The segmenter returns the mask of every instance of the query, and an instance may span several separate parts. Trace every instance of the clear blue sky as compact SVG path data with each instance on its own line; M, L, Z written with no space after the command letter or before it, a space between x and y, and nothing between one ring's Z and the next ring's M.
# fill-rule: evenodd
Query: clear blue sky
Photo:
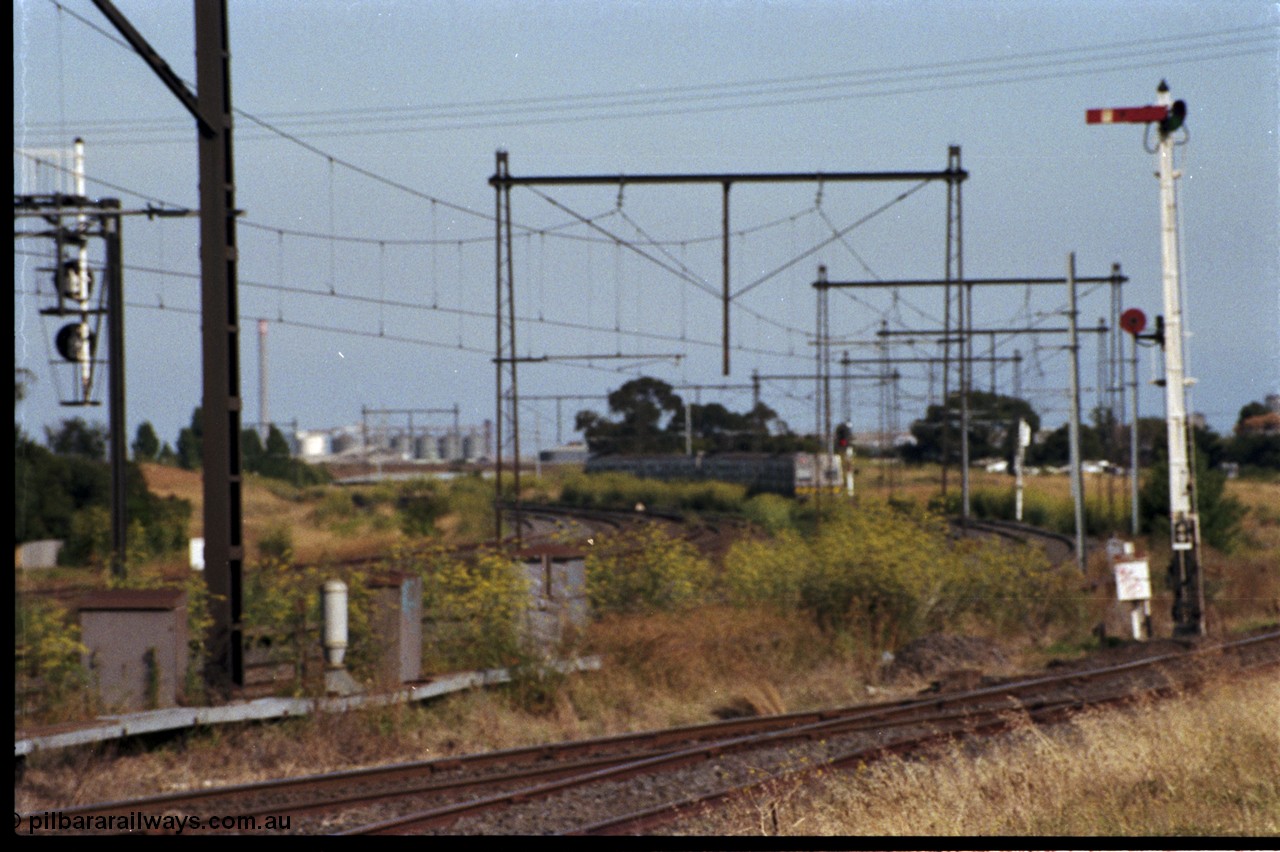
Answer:
M237 190L244 423L260 420L257 319L268 319L268 416L309 430L358 423L362 408L459 408L464 427L494 417L493 152L508 149L513 175L943 170L949 144L962 146L964 271L968 277L1062 276L1071 251L1080 275L1106 275L1115 261L1129 278L1123 306L1161 313L1158 189L1141 126L1085 126L1086 108L1153 104L1162 77L1189 108L1179 190L1191 405L1226 432L1242 406L1280 388L1280 4L1258 0L1117 3L1110 0L683 2L229 2ZM733 375L720 375L719 187L631 187L513 190L519 354L682 354L676 361L609 360L531 364L520 369L521 396L602 395L640 372L680 385L749 384L751 374L811 373L817 264L837 280L943 277L946 200L943 185L885 184L734 186L732 197L733 290L755 285L733 302ZM89 196L121 198L126 209L198 206L194 122L88 0L14 0L14 194L51 191L58 173L44 163L78 135L86 139ZM145 419L171 444L201 398L196 221L131 217L125 223L129 439ZM15 241L15 361L37 377L14 419L31 434L83 411L56 404L72 387L66 365L49 365L57 324L37 312L48 303L46 240ZM831 329L854 358L871 357L877 328L938 328L942 318L941 290L883 290L833 296ZM1022 390L1051 427L1067 419L1065 338L1047 335L998 338L996 355L1022 354ZM119 1L118 6L177 73L195 86L192 4ZM1064 325L1065 290L1015 288L974 293L975 326ZM763 396L797 432L814 429L811 382L768 380ZM904 365L898 422L904 429L941 390L940 374ZM557 429L555 402L528 400L521 413L523 447L552 445ZM855 429L877 429L880 393L872 381L851 383ZM1164 413L1149 349L1141 362L1143 415ZM1085 408L1096 404L1097 344L1087 335L1082 346ZM1092 326L1110 310L1106 289L1083 292L1080 321ZM746 411L749 390L685 392L686 396ZM563 439L578 408L605 409L603 399L561 403ZM1011 392L1012 369L998 372L999 391ZM976 365L975 385L987 390L989 371ZM415 425L443 425L452 418L421 416Z

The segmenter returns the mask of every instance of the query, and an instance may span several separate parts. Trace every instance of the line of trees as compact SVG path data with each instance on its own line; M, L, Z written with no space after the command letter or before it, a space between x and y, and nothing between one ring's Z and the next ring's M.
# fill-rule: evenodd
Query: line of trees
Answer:
M75 418L64 420L58 429L46 427L46 447L31 438L21 428L15 427L15 544L42 539L63 539L62 561L69 564L83 564L106 559L111 549L110 518L111 476L106 457L108 435L104 426ZM192 510L191 502L173 497L160 497L149 491L137 461L128 462L126 468L126 512L130 527L130 556L146 558L186 547L187 528Z
M811 437L795 435L772 408L762 403L745 412L734 412L719 403L687 404L671 385L651 377L641 377L627 382L608 395L609 415L589 410L578 411L574 427L585 435L589 451L595 454L645 454L684 453L688 440L694 452L756 451L773 453L818 450L817 441Z
M57 427L45 426L43 445L15 423L14 475L15 544L44 539L62 539L61 561L68 564L106 563L111 547L110 519L111 475L107 457L108 428L77 417L63 420ZM147 558L185 548L192 505L176 497L160 498L148 489L139 464L146 462L168 464L191 470L200 469L202 456L202 418L200 408L194 410L190 425L179 432L176 451L169 443L162 443L149 421L141 423L131 446L133 458L126 462L126 515L130 526L128 559ZM329 481L328 472L293 458L284 435L272 426L264 445L256 431L247 429L241 435L242 470L284 480L299 486ZM26 387L33 378L29 370L15 368L15 406L24 399Z
M310 465L293 457L287 440L274 424L269 427L265 445L256 429L243 429L241 433L241 465L243 471L286 481L298 486L329 482L329 475L323 467ZM202 467L203 439L203 424L202 409L195 407L189 426L180 429L176 450L167 443L161 443L152 425L147 420L140 424L131 447L134 459L139 462L152 462L177 466L187 470L198 470Z
M1228 462L1239 465L1242 470L1280 470L1280 414L1255 401L1242 407L1232 433L1225 436L1198 425L1192 431L1197 456L1203 457L1209 468L1217 468ZM1011 461L1016 448L1017 420L1024 419L1037 434L1042 420L1026 400L974 390L969 397L969 459L998 458ZM924 417L913 422L910 428L915 443L902 449L902 456L909 461L942 462L944 442L948 462L959 463L961 406L959 393L952 393L944 405L929 405ZM1111 409L1095 408L1080 426L1080 451L1083 459L1105 460L1121 466L1129 467L1131 447L1129 425L1120 423ZM1059 466L1069 463L1069 425L1065 423L1037 439L1026 451L1026 464L1034 466ZM1167 426L1161 417L1140 418L1137 425L1139 465L1147 468L1167 457Z
M760 452L818 451L818 438L794 433L773 409L761 402L746 412L735 412L718 403L689 404L668 384L651 376L630 380L609 394L607 414L582 409L575 417L575 428L583 434L592 454L646 454L683 453L688 441L695 452L755 451ZM1069 426L1065 423L1050 432L1041 434L1042 419L1029 402L1020 398L975 390L969 394L969 459L999 458L1012 462L1017 447L1018 421L1023 419L1038 437L1027 450L1025 461L1029 466L1062 466L1069 462ZM1280 470L1280 415L1258 401L1243 406L1232 434L1223 436L1201 426L1193 429L1196 451L1212 470L1230 462L1245 470ZM933 404L909 428L914 441L896 450L906 461L941 463L957 464L960 460L961 396L956 391L942 404ZM1080 426L1081 457L1129 467L1131 447L1128 425L1119 422L1113 410L1097 407ZM1167 457L1165 420L1153 417L1138 419L1138 465L1149 468ZM176 455L182 459L192 441L189 430L183 430Z

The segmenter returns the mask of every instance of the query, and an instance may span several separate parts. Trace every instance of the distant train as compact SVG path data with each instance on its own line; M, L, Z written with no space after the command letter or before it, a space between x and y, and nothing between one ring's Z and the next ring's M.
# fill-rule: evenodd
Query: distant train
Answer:
M595 455L586 462L585 469L587 473L614 471L628 473L638 477L670 481L721 481L745 485L749 493L767 492L788 496L805 496L821 489L828 492L838 492L843 486L842 460L835 454L794 453L774 454L752 453L718 453L690 455Z

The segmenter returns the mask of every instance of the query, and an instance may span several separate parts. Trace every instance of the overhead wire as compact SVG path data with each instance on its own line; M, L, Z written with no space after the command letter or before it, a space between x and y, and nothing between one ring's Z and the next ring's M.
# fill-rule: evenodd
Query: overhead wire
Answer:
M492 320L492 312L474 309L454 308L348 293L335 293L280 284L273 284L241 278L240 285L247 290L258 290L283 294L322 298L326 301L334 300L366 305L381 309L390 308L425 311L456 315L460 318ZM700 339L640 330L598 325L587 323L517 314L517 320L521 323L605 334L620 334L625 337L670 342L679 342L706 348L715 348L721 345L719 341ZM127 264L123 267L126 271L199 280L199 273L153 267L135 264ZM746 350L755 354L785 357L786 352L756 347ZM34 251L20 250L14 254L44 257L44 255ZM175 307L161 303L151 307ZM40 295L38 290L31 295Z
M891 68L620 91L405 106L303 111L279 114L279 119L310 127L358 122L362 129L343 131L314 131L314 135L345 136L492 126L518 118L521 124L615 119L742 109L860 97L878 97L959 88L999 85L1167 64L1171 50L1185 63L1273 52L1274 26L1264 25L1008 55L944 61ZM70 11L70 15L128 49L129 45ZM171 122L149 122L144 129L167 130ZM1134 59L1134 50L1144 48L1152 50L1151 58ZM641 112L618 112L654 104L662 107ZM385 126L385 122L414 122L403 127ZM795 96L806 92L830 92L801 98ZM450 122L424 126L423 121ZM112 123L102 123L101 130L111 129ZM1049 68L1044 74L1023 74ZM915 82L915 88L900 88Z
M334 164L339 164L373 180L381 182L398 190L404 191L412 195L430 200L434 208L436 204L441 204L464 213L469 213L487 221L491 221L489 214L477 212L460 205L455 205L397 182L388 179L348 162L327 154L318 148L275 126L271 123L237 109L237 113L258 125L323 157L329 161L331 172ZM1107 50L1148 44L1154 46L1159 45L1167 49L1172 40L1176 42L1180 37L1165 37L1156 39L1149 39L1105 45L1094 48L1066 48L1004 58L1007 60L1016 59L1020 60L1077 54L1087 51ZM956 72L954 75L942 74L944 78L950 76L958 77L963 73L979 73L977 72L962 72L960 69L999 61L995 58L967 60L950 63L931 63L919 66L910 66L896 71L904 73L928 70L933 71L945 70L949 67ZM838 79L847 75L812 75L808 78L800 77L764 82L789 85L808 80L820 82L819 88L838 85ZM1198 41L1206 39L1238 35L1242 33L1257 33L1262 30L1273 31L1273 27L1246 27L1212 33L1196 34L1185 38ZM129 47L110 34L69 10L55 0L51 0L61 16L63 11L107 37L128 48ZM1212 45L1202 45L1201 49L1221 50L1226 47L1247 45L1258 42L1262 37L1249 36L1245 38ZM702 86L678 87L686 89L689 95L697 95L702 98L708 97L711 90L716 84L707 84ZM351 237L344 238L330 233L329 239L346 239L350 241L376 242L384 249L386 244L401 244L401 241L379 240ZM93 179L94 183L127 192L150 201L157 201L158 199L121 188L104 180ZM781 271L780 269L763 278L751 283L734 295L734 298L763 283ZM1039 66L1011 66L1005 68L991 69L984 73L1007 73L1017 70L1024 70L1028 67L1034 68ZM884 77L882 72L881 77L864 79L859 85L867 85L873 78L884 84L891 82L896 85L899 81ZM999 83L1014 82L1011 80L972 82L963 85L993 85ZM1068 60L1069 63L1078 63L1086 61L1096 62L1097 56ZM678 96L679 92L669 90L662 93L664 101L670 101L673 94ZM706 109L729 109L746 107L725 105L710 107ZM762 81L752 81L750 88L760 89ZM1097 69L1089 68L1074 73L1093 73ZM661 90L648 90L647 95L657 96ZM1199 61L1217 57L1207 56L1188 61ZM476 242L489 240L487 236L474 238ZM550 231L544 228L535 230L542 235ZM888 93L882 91L863 95L870 96ZM462 240L448 240L457 243L461 252ZM268 227L246 222L249 227ZM167 206L180 207L180 205L171 205L167 202L161 201L160 203ZM797 262L804 257L797 257L791 263ZM919 309L909 305L914 310L924 315ZM583 96L575 96L575 100L581 101ZM680 241L682 247L690 241ZM432 244L438 242L433 234ZM279 229L273 229L279 234L284 233ZM755 104L756 108L768 104ZM788 329L797 333L800 329ZM636 98L643 93L635 93ZM553 104L543 104L544 108ZM794 98L787 102L796 102ZM793 89L780 91L797 91ZM567 226L577 223L566 223ZM863 72L846 72L850 73L865 73ZM681 338L685 337L682 330ZM606 239L616 239L614 236ZM707 236L708 240L715 238ZM1266 48L1259 48L1259 52ZM622 93L625 97L628 93ZM615 327L619 324L615 322Z
M840 238L845 234L864 224L909 197L929 183L926 179L917 184L854 222L831 237L807 249L776 268L745 285L730 296L734 300L772 279L782 272Z

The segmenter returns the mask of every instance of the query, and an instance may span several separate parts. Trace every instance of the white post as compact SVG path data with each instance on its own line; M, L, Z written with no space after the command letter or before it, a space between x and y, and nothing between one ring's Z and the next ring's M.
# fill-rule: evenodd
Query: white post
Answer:
M327 669L342 669L348 641L347 585L338 579L325 582L323 589L324 631L324 647Z
M1204 634L1202 576L1198 566L1199 532L1194 499L1194 473L1189 462L1186 389L1189 382L1185 375L1175 180L1180 176L1173 165L1173 125L1167 130L1162 125L1158 147L1161 219L1162 290L1164 313L1165 394L1167 430L1170 514L1175 590L1175 633ZM1157 104L1173 111L1173 102L1167 85L1162 81L1157 90Z
M844 460L845 470L845 484L846 496L852 499L855 495L854 470L854 450L852 444L852 438L850 436L850 444L845 450L845 456ZM850 435L852 435L851 424L846 424L850 431ZM882 456L882 464L884 460Z
M77 284L74 290L80 312L80 320L76 351L81 389L81 401L86 402L90 401L92 385L93 348L88 316L90 308L91 291L87 241L82 241L78 249L77 266ZM75 193L78 198L86 198L85 153L84 139L77 137L74 141L73 165ZM82 232L87 229L87 217L81 213L77 218L78 227Z
M1175 180L1179 175L1173 168L1173 134L1162 134L1158 147L1161 214L1162 289L1164 312L1165 394L1166 399L1171 521L1185 519L1191 515L1191 475L1188 462L1185 395L1186 379L1184 373L1182 323L1180 301L1180 272L1179 268ZM1171 98L1167 87L1162 84L1158 94L1157 104L1168 106ZM1174 549L1183 549L1178 542L1175 538Z
M259 345L259 433L264 445L269 437L269 423L267 385L267 340L268 324L266 319L259 319L258 323Z
M1015 519L1020 522L1023 520L1024 494L1024 465L1026 449L1031 443L1031 427L1025 420L1020 418L1018 422L1018 431L1017 446L1014 460L1016 481L1015 510Z
M1137 337L1135 333L1132 337L1132 357L1131 361L1132 383L1132 416L1130 426L1130 467L1129 474L1131 513L1131 533L1136 539L1140 530L1139 505L1139 419L1139 385L1138 372Z

